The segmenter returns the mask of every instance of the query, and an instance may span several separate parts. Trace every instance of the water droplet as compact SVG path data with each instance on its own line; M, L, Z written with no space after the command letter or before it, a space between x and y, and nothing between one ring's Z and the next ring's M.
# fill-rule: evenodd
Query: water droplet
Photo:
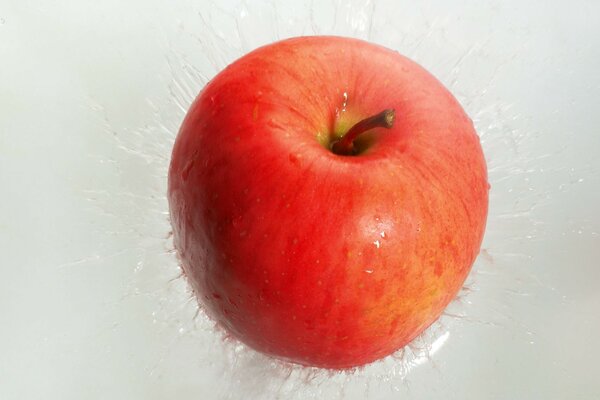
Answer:
M345 112L346 110L347 105L348 101L348 95L346 91L343 93L343 97L344 99L342 105L342 112Z
M374 241L373 243L376 247L377 248L379 249L380 247L380 241L378 240Z

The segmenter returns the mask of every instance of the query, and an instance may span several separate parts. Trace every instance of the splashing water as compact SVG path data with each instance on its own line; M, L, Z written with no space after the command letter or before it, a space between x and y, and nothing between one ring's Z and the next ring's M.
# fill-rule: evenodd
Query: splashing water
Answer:
M575 116L590 115L585 98L575 105L573 97L557 103L539 104L540 98L526 95L546 88L555 76L563 77L571 86L590 85L590 93L599 94L600 82L580 82L579 63L564 72L556 61L586 57L593 44L566 44L548 52L544 47L545 37L538 34L545 21L514 16L508 5L498 5L489 12L478 6L459 11L440 1L401 5L391 1L328 1L293 2L284 6L274 1L247 2L243 1L209 2L209 6L178 4L147 40L154 45L140 49L140 59L159 48L164 54L162 64L138 79L159 82L154 88L136 94L146 101L124 107L109 102L110 95L92 84L84 103L100 133L86 159L95 179L78 183L77 196L87 202L82 212L97 224L86 228L91 245L58 265L57 272L66 277L91 274L102 285L103 270L119 277L121 284L104 297L97 325L99 331L88 336L113 343L133 332L140 342L133 358L122 363L137 370L133 385L143 392L186 398L251 399L384 399L402 395L416 398L481 397L488 393L512 393L505 387L528 387L510 373L519 353L524 367L533 370L539 357L547 361L545 371L552 376L561 376L566 366L549 361L541 345L550 346L544 327L553 323L548 305L563 312L577 307L570 296L578 291L558 286L566 275L542 266L558 257L562 263L569 258L547 245L577 237L580 251L587 251L599 243L600 221L596 215L587 215L583 211L557 217L559 205L577 198L598 198L600 171L590 148L599 144L597 139L575 139L587 127ZM367 39L399 51L426 67L455 94L475 123L488 163L491 187L488 226L482 250L462 291L437 322L408 346L382 361L350 371L334 372L291 365L265 357L224 336L202 312L181 273L172 243L166 196L167 173L171 149L180 124L193 99L209 79L229 63L257 46L288 37L309 34L337 34ZM116 345L99 356L86 355L98 364L108 366L115 354L129 354L128 344ZM467 379L461 370L480 373L481 383L462 385ZM122 69L106 71L118 81ZM130 322L135 312L146 325ZM547 391L555 395L562 387L549 385ZM571 360L576 356L560 353L556 359ZM523 16L535 15L535 11L524 6ZM574 122L565 123L564 113L572 114ZM557 86L558 96L572 96ZM533 371L528 379L542 381ZM590 280L599 275L590 269ZM473 370L463 366L473 362Z
M147 127L116 132L100 104L93 105L124 158L113 161L119 169L125 163L142 163L148 181L146 185L124 191L107 190L102 193L87 191L89 199L100 207L130 205L135 211L123 221L123 229L134 230L145 243L140 248L127 296L152 296L158 301L153 320L159 328L173 332L173 342L163 348L150 373L158 374L173 366L175 357L184 347L193 351L185 358L197 366L196 371L209 371L215 375L220 389L218 398L232 399L241 398L376 398L383 384L391 392L411 392L411 375L416 367L446 373L435 361L435 353L452 340L453 332L463 334L474 324L500 329L516 327L520 340L531 342L538 333L513 312L514 308L527 308L532 291L552 292L552 288L530 270L531 258L527 243L543 241L545 233L544 224L535 211L552 203L552 189L534 185L532 181L558 149L535 149L541 135L513 104L504 103L493 97L498 84L520 56L528 50L526 41L504 56L505 63L497 65L490 61L491 31L474 41L457 41L448 31L451 17L433 19L414 16L390 36L383 35L391 22L373 2L307 4L288 10L268 2L251 7L247 3L231 9L216 7L199 11L189 23L182 23L165 60L170 78L168 96L147 102L154 115ZM230 62L259 45L287 37L305 34L328 34L333 32L376 41L398 50L431 69L455 94L473 118L488 160L490 181L492 185L489 224L483 249L463 290L438 321L410 345L384 360L355 370L336 373L286 364L253 352L234 340L223 339L197 305L178 269L170 240L165 189L168 157L179 124L194 98L207 81ZM581 178L561 183L561 189L583 182ZM333 14L326 24L315 15ZM439 384L444 385L444 377L435 377ZM263 20L277 21L264 27ZM106 209L107 214L116 216L117 212Z

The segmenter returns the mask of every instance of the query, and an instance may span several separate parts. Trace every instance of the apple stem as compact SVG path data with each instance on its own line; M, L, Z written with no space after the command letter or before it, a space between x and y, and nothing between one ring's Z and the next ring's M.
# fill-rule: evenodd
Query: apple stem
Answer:
M360 134L377 127L382 127L388 129L392 127L395 119L395 110L391 109L387 109L379 113L364 119L352 126L345 135L331 144L331 149L333 153L340 155L354 155L358 153L354 146L354 141Z

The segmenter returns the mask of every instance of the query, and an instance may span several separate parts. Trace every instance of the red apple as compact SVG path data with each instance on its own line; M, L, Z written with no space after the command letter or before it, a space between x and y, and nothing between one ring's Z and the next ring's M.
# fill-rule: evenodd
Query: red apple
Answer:
M436 320L461 287L479 251L487 216L488 192L486 165L474 126L454 97L426 70L397 52L359 40L336 37L305 37L286 40L257 49L228 66L203 89L186 116L174 147L169 174L169 199L175 242L186 276L210 315L233 336L260 352L300 364L337 369L367 364L403 347Z

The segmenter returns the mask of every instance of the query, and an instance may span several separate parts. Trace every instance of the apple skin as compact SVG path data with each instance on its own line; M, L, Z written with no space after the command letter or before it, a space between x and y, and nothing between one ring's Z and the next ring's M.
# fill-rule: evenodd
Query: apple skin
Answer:
M207 312L231 335L262 353L304 365L341 369L367 364L388 355L407 344L437 319L460 289L480 249L487 214L489 190L485 160L474 126L454 97L425 69L394 51L359 40L339 37L298 37L256 49L227 67L206 85L189 110L175 143L169 174L168 196L176 246L186 276ZM327 147L327 143L345 133L355 122L389 108L395 109L396 119L392 129L377 128L361 136L365 149L356 156L335 155Z

